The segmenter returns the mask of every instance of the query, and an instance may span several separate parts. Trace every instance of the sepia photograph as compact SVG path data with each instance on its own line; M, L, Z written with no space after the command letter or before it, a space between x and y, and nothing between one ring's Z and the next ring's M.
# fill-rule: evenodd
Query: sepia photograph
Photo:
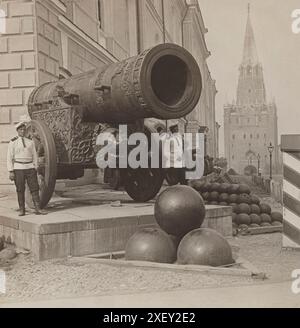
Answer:
M300 1L294 0L0 0L0 308L83 308L106 309L105 314L99 316L100 325L176 323L187 324L200 322L196 312L188 309L220 308L300 308ZM132 314L120 314L116 309L149 309L146 315Z

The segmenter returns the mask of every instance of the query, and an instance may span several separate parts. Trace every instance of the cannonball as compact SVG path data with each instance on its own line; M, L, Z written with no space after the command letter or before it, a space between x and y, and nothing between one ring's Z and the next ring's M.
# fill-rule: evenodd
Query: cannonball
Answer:
M216 191L212 191L211 193L210 191L209 199L212 201L218 201L219 199L219 193Z
M261 213L267 214L271 215L272 210L270 206L268 204L262 203L258 206L260 206Z
M201 227L205 217L205 205L203 200L199 193L190 187L181 185L183 186L174 186L167 189L159 195L155 204L154 213L157 223L163 230L169 234L177 236L182 236L186 234L190 231Z
M227 203L229 199L229 195L226 193L221 193L219 196L219 202L223 202Z
M228 189L228 193L233 194L237 194L239 187L239 185L237 184L231 184L229 188Z
M219 193L228 193L230 185L231 184L225 183L221 183L219 187Z
M160 229L158 228L143 228L135 233L129 240L126 245L125 252L125 259L135 261L145 261L163 263L174 263L176 260L176 249L174 241L171 236L170 236Z
M219 183L213 182L215 183L211 183L210 188L210 192L218 192L219 190L220 183Z
M255 195L250 195L251 199L251 204L254 204L259 205L260 203L260 199Z
M242 214L237 214L236 220L237 224L241 225L243 224L247 225L251 224L251 219L249 215L244 213L240 213Z
M255 204L251 204L250 207L252 215L253 214L257 214L257 215L261 214L261 211L259 206Z
M210 186L211 184L207 182L206 181L202 187L202 192L209 192L210 190Z
M267 222L262 222L261 225L261 227L270 227L271 225L271 223Z
M179 264L205 265L214 267L232 264L234 261L233 259L231 247L228 242L224 237L214 230L208 229L197 229L187 234L181 241L178 248L177 255L177 260Z
M247 194L243 193L245 194L241 194L238 196L238 200L237 202L241 204L241 203L245 203L250 205L251 203L251 197Z
M228 203L226 202L219 202L219 205L222 206L228 206Z
M272 212L271 215L272 221L275 222L275 221L278 222L283 222L283 217L282 213L278 212Z
M260 215L261 219L261 222L264 223L272 223L272 219L270 215L268 214L263 213L263 214Z
M241 226L240 224L238 228L241 230L248 230L249 226L246 224L241 224Z
M199 180L193 180L189 182L189 186L198 191L198 192L202 192L203 189L202 189L205 183L205 181Z
M282 227L282 222L278 221L273 221L271 225L277 227Z
M250 226L252 228L256 228L260 227L260 225L255 223L251 223Z
M240 194L250 194L251 192L251 190L249 186L245 184L240 184L238 188L238 189L237 193Z
M248 214L248 216L251 212L250 206L248 204L244 203L240 204L239 204L237 208L238 208L237 211L238 214Z
M251 223L253 224L257 224L257 225L261 224L262 221L260 215L254 214L250 214Z
M236 194L230 194L228 198L228 202L231 203L237 203L238 201L238 195Z

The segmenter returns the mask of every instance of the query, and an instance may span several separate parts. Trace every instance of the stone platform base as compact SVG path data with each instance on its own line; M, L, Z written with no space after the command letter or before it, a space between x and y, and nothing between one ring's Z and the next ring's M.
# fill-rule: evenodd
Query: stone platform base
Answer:
M16 205L16 200L2 198L0 202L0 236L4 235L7 241L15 243L17 247L23 248L31 251L37 260L43 260L73 256L80 256L120 251L124 250L128 239L141 227L152 226L156 225L154 217L154 202L143 204L137 204L130 201L122 202L122 206L117 208L115 203L94 204L86 199L82 201L78 200L62 198L54 198L48 210L49 214L45 216L37 216L30 213L21 219L15 209ZM226 237L232 236L231 207L207 206L206 217L203 227L208 227L216 230Z

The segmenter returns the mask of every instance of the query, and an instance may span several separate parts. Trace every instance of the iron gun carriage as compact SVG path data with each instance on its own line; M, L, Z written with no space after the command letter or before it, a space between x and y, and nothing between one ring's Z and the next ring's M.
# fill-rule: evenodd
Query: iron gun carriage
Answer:
M46 83L35 89L29 97L28 109L31 120L26 134L35 141L39 159L39 168L41 207L46 206L54 191L56 179L76 179L84 176L84 169L91 168L97 168L96 161L96 138L107 126L117 129L120 124L128 124L130 133L144 130L148 135L155 131L154 127L143 123L145 118L154 118L166 120L184 117L194 109L199 100L202 89L201 74L198 66L191 54L182 47L172 44L163 44L150 49L132 58L62 80ZM134 200L141 201L146 201L154 197L162 185L163 175L160 169L136 170L126 170L125 189Z

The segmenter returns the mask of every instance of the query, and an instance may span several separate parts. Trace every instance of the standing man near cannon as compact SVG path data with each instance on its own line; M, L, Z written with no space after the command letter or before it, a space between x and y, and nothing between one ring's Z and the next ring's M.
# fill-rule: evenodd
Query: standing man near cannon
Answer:
M35 209L35 214L40 215L46 214L47 213L40 209L40 205L39 188L37 176L38 160L36 149L33 141L25 137L26 127L26 122L21 122L16 125L16 128L18 135L11 140L8 147L7 160L7 166L9 173L9 177L11 181L14 181L16 187L20 211L19 216L25 216L25 187L27 182L31 193Z

